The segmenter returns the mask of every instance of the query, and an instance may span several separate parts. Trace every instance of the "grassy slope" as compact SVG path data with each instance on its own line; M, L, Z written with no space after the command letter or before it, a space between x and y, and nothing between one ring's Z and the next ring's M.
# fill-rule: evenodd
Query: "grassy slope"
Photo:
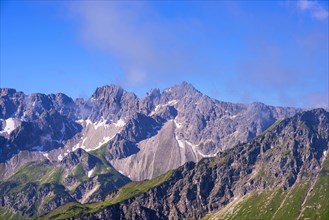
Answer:
M61 177L60 172L61 172L60 168L51 166L47 161L34 161L36 162L31 162L25 165L20 169L12 176L8 179L4 180L0 183L0 192L7 193L11 193L20 192L27 184L36 183L40 184L49 183L57 183ZM10 185L12 187L5 187Z
M324 163L323 168L312 191L306 201L303 209L302 204L307 194L307 192L310 186L310 181L304 181L298 183L288 191L284 191L279 187L271 191L255 192L246 197L242 198L237 202L233 202L219 211L208 215L203 219L233 219L242 219L277 220L293 220L297 219L301 211L303 212L300 219L308 218L311 219L329 219L329 207L328 203L329 199L329 158ZM280 205L284 200L284 204Z
M73 193L75 189L69 191L63 187L62 181L66 172L62 166L50 164L50 162L46 160L42 161L36 161L28 163L18 170L14 175L7 179L0 181L0 194L7 195L13 195L16 193L23 191L27 193L32 186L37 186L40 190L47 184L51 184L51 189L53 189L56 195L60 195L62 193ZM98 179L102 180L102 187L105 188L112 183L115 185L123 185L129 181L129 179L123 176L104 160L98 160L95 168L92 177L98 175ZM1 208L0 213L0 219L28 219L28 216L23 217L18 214L13 212L6 208ZM70 171L69 175L73 176L82 182L84 181L88 181L89 179L84 172L80 164ZM38 207L52 201L57 196L48 196L45 200L39 201L34 205L39 211ZM34 218L41 213L36 213L31 217Z
M112 199L102 202L87 204L83 205L78 203L70 203L60 207L54 210L48 214L42 217L41 219L65 219L74 216L81 215L84 213L93 213L101 210L111 205L122 202L128 199L141 194L149 190L150 189L155 187L168 180L174 171L170 171L152 180L141 181L139 182L132 182L127 184L119 189L117 193Z
M308 198L305 203L305 208L303 211L300 219L308 218L311 219L329 219L329 159L328 159L323 163L323 168L315 185Z
M59 187L59 183L61 179L62 172L62 168L52 166L49 162L45 160L46 161L37 161L31 162L25 165L17 171L14 175L0 183L0 193L6 195L14 195L17 193L25 191L28 192L31 187L36 186L39 188L43 188L46 184L50 185L52 189L59 193L63 190ZM0 210L0 219L30 219L26 216L23 216L19 213L14 213L10 210L6 208L2 207ZM42 205L46 202L50 202L54 197L49 197L46 201L42 201ZM37 213L31 217L34 218ZM20 201L15 201L18 203ZM40 205L39 203L35 205Z
M13 213L8 209L0 207L0 220L10 220L25 219L18 213Z

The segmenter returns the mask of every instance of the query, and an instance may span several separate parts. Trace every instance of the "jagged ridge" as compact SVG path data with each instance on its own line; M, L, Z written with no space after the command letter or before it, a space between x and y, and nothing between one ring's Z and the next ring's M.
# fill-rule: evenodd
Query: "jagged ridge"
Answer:
M253 140L245 144L241 144L220 154L216 157L203 159L197 164L190 162L174 171L166 181L146 192L117 204L108 206L100 210L76 213L70 219L98 219L114 217L118 219L155 219L200 218L211 212L219 210L219 216L224 216L224 219L248 219L257 209L257 215L262 219L294 219L309 216L317 217L321 219L329 217L328 207L319 203L328 199L328 194L319 195L321 189L328 193L327 175L329 161L326 153L329 147L329 113L322 109L318 109L300 113L273 126L267 131Z

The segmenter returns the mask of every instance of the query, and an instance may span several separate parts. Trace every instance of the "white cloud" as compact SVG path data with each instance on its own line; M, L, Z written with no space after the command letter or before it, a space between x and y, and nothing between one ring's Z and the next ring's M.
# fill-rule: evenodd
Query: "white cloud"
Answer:
M329 14L328 10L322 6L319 2L315 1L307 0L299 0L297 3L298 8L302 11L307 12L309 12L313 18L320 20L324 20L328 18Z
M133 68L129 71L128 71L127 75L127 79L131 85L137 85L144 82L145 81L147 77L145 73L145 72L139 70L134 68Z
M181 40L180 35L185 35L196 30L200 25L196 22L187 20L167 19L161 17L156 9L152 8L148 3L139 1L133 2L99 1L82 1L77 3L72 1L67 5L72 18L76 20L79 25L80 36L88 47L96 47L111 55L110 57L115 59L124 73L122 81L131 86L141 85L149 81L155 81L167 78L169 74L173 75L178 72L188 71L190 66L197 65L191 62L193 55L193 45L187 43Z
M314 7L315 2L310 1L306 0L299 0L298 3L299 8L302 10L306 10L310 9Z
M304 106L310 107L325 108L329 108L329 96L328 91L323 91L319 92L312 92L305 95L304 100Z

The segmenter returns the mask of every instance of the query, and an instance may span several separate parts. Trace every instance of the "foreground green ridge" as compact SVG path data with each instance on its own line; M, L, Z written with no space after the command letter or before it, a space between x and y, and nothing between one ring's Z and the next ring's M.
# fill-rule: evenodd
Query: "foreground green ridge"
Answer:
M239 219L243 220L254 219L264 220L299 219L329 219L329 207L328 203L329 199L329 158L324 161L323 167L317 179L299 182L294 185L290 190L283 191L281 187L268 191L267 190L260 192L254 192L244 198L240 198L228 205L218 212L207 215L204 219L210 220L213 219L224 220ZM314 181L315 183L313 189L310 184ZM308 190L310 190L310 194L307 195Z
M0 191L2 203L8 203L4 206L0 207L0 219L34 219L48 212L61 205L74 202L85 203L89 201L97 201L103 198L110 192L124 185L130 181L129 179L118 172L109 164L82 150L78 150L77 152L71 153L60 163L53 163L48 160L30 162L22 167L12 176L7 179L0 181ZM10 210L8 207L10 203Z
M312 180L296 183L290 190L283 190L281 186L271 190L255 191L244 197L235 199L227 206L220 211L206 216L202 219L234 220L235 219L247 220L252 219L266 220L297 219L300 215L300 219L329 219L329 208L327 203L329 200L329 159L326 159L324 166L320 173L319 177L315 180L315 184L310 195L306 198ZM108 207L144 193L148 190L157 186L167 181L173 173L173 170L166 174L149 181L133 182L126 185L119 189L117 193L109 200L102 202L84 205L76 203L68 204L53 211L39 219L57 219L82 218L84 215L96 213ZM302 202L306 199L306 204L302 207Z
M58 208L50 213L46 215L41 217L40 219L67 219L76 216L82 215L86 213L90 214L95 213L109 206L119 203L146 192L150 189L155 187L163 183L169 179L174 171L168 171L167 173L160 176L154 179L129 183L122 187L118 191L114 192L110 199L100 202L88 204L70 203Z

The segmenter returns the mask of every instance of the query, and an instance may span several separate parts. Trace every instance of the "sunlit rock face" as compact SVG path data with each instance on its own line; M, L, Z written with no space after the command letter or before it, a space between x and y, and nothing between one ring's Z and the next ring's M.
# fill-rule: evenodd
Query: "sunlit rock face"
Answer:
M1 170L0 176L9 177L21 166L31 161L37 161L47 159L54 162L59 162L71 152L81 148L88 152L102 152L104 159L133 180L150 179L190 161L198 162L201 158L213 156L222 151L249 140L260 134L278 120L294 115L299 109L268 106L262 103L242 104L237 104L219 101L204 95L186 82L161 91L153 88L142 100L134 94L126 91L119 86L113 85L97 88L90 98L86 100L80 99L74 100L63 94L36 94L26 95L13 89L0 89L0 163L5 164L5 169Z

